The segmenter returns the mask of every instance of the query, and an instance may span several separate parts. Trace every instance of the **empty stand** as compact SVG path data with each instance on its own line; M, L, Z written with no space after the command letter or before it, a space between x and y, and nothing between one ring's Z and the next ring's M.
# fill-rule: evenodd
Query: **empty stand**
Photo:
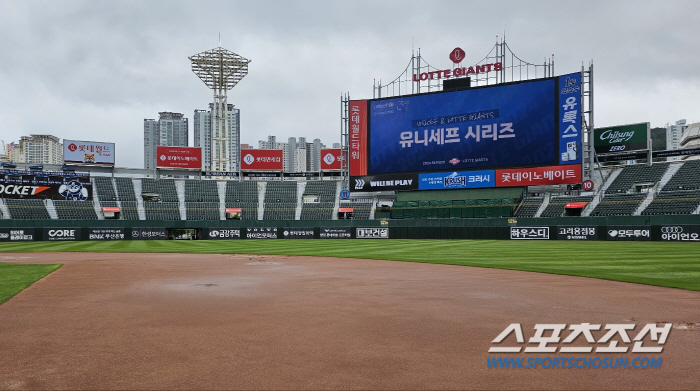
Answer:
M217 183L216 181L208 180L185 180L185 202L219 202L219 197Z
M267 183L264 201L264 220L294 220L297 202L297 185L296 181L274 181Z
M700 191L696 190L684 190L682 191L666 191L659 193L647 207L647 208L642 211L641 215L673 215L692 214L695 209L700 205Z
M593 200L593 196L559 196L557 197L551 197L549 203L543 212L540 217L559 217L565 214L565 206L569 203L580 202L584 202L588 203Z
M4 199L5 203L8 209L11 218L14 219L50 220L51 218L47 210L43 200L33 199Z
M337 186L337 181L308 181L306 185L302 198L303 203L300 220L329 220L333 219Z
M115 177L115 182L117 190L118 199L121 201L137 201L134 189L132 178L124 177Z
M54 200L53 203L59 219L66 220L97 220L98 218L94 208L94 203L91 201L78 201L58 200Z
M187 220L220 220L220 205L218 201L216 202L186 202L186 216Z
M96 191L100 201L117 201L117 195L115 191L114 185L111 177L93 177Z
M160 179L144 178L142 181L142 193L148 193L159 194L160 201L167 202L172 202L177 203L179 200L174 179Z
M353 214L352 219L357 220L369 220L374 202L370 200L354 200L352 201L341 201L340 206L342 208L353 208Z
M179 202L144 202L144 208L147 220L181 220L179 209Z
M636 190L633 188L635 184L655 184L660 181L664 173L668 168L668 163L658 163L651 166L641 165L625 166L609 187L605 191L606 194L619 194L626 193Z
M593 216L631 216L640 204L648 195L644 193L633 193L631 194L606 194L590 215Z
M241 220L258 220L258 187L256 181L226 181L225 208L237 208L241 209Z
M680 168L664 187L662 191L672 191L691 190L700 189L700 160L691 160L689 161L685 161Z
M544 197L526 197L522 199L522 200L515 214L516 217L534 217L544 201Z

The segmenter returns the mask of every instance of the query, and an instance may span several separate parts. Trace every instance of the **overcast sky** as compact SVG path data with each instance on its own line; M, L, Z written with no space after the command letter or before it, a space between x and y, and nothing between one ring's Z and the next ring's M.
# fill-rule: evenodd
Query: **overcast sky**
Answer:
M228 94L228 100L241 110L241 142L253 144L274 134L280 142L292 137L320 138L327 146L340 141L340 95L346 91L354 99L371 98L373 79L391 80L401 73L411 57L412 48L421 47L422 55L431 65L446 69L452 67L448 55L457 46L467 53L466 63L477 63L492 49L498 34L506 33L508 45L523 60L540 63L555 52L555 74L573 73L592 60L595 66L595 126L604 126L649 121L654 128L683 119L700 122L700 25L692 21L700 14L699 1L380 1L59 1L0 0L0 139L9 142L30 134L51 134L63 139L116 142L116 166L143 167L143 119L157 119L159 111L181 112L192 121L194 109L206 109L213 94L192 72L188 56L219 46L219 33L223 47L251 60L248 75Z

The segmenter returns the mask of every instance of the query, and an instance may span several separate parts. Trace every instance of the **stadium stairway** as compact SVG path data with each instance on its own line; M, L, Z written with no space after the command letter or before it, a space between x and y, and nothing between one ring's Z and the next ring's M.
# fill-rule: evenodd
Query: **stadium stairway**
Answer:
M95 212L98 219L99 220L105 220L104 215L101 208L101 204L99 196L99 192L97 190L97 186L95 182L95 177L91 178L92 188L93 192L92 190L93 207Z
M654 191L650 191L648 195L635 211L633 212L632 216L639 216L652 202L657 191L661 191L663 188L671 179L682 166L684 164L682 162L678 163L670 163L666 171L663 175L657 186L655 187Z
M7 206L2 198L0 198L0 213L2 217L2 219L9 219L11 218L8 207Z
M334 220L338 220L338 210L340 206L340 194L342 190L341 182L339 180L336 184L336 192L335 201L332 219Z
M602 199L606 191L609 187L615 180L622 170L621 168L617 168L612 170L607 176L607 177L597 192L593 199L582 212L582 216L587 217L593 212Z
M142 183L140 179L133 179L132 181L137 204L137 209L139 220L146 220L146 214L144 205L142 197Z
M185 189L185 185L183 180L176 180L175 185L178 198L178 207L181 220L187 220L186 216Z
M222 181L217 181L217 187L219 198L220 220L225 220L226 218L225 209L226 211L226 182Z
M700 214L700 205L697 206L699 207L695 208L697 209L693 211L692 214L696 214L694 215Z
M549 194L551 193L545 193L542 204L541 204L539 210L535 213L534 217L540 217L549 204L551 195Z
M45 201L45 205L48 213L52 220L58 220L58 214L56 210L52 200L48 199Z
M376 219L375 218L375 215L377 203L376 199L374 199L371 206L369 219L372 220Z
M258 220L263 220L264 216L264 204L266 188L267 182L260 181L257 183L258 191Z
M297 183L297 197L295 215L295 220L301 220L302 209L304 205L303 201L303 197L307 182L301 182L301 181Z

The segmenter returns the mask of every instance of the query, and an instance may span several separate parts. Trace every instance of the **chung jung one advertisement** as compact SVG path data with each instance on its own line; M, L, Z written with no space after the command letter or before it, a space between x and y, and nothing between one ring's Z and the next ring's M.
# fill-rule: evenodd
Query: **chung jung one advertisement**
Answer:
M369 170L371 174L411 171L441 171L500 166L553 165L581 163L578 148L572 145L570 154L563 162L558 144L580 142L579 97L574 93L564 100L574 126L562 139L557 133L558 128L569 124L562 118L557 119L557 113L565 111L563 107L558 111L561 95L557 85L567 82L565 77L444 93L429 94L371 101L369 105L370 143L370 161Z

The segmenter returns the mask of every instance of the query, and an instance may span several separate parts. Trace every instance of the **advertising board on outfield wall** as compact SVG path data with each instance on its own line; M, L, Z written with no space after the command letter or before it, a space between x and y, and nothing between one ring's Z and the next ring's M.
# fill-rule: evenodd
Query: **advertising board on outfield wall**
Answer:
M268 170L273 171L283 171L283 150L279 149L246 149L241 151L241 162L240 166L242 171L264 171Z
M413 95L384 99L350 102L349 125L350 176L365 181L383 181L382 175L415 174L419 176L419 190L581 183L582 152L581 73L574 73L555 77L454 91Z
M326 171L341 170L342 166L342 153L341 149L321 149L321 153L320 155L321 161L320 166L322 171Z
M201 148L189 147L157 146L156 149L156 167L159 168L186 169L194 169L201 170L202 166L202 157Z
M114 166L115 162L115 144L112 143L70 140L64 140L63 145L63 155L64 163L73 164L100 165Z

